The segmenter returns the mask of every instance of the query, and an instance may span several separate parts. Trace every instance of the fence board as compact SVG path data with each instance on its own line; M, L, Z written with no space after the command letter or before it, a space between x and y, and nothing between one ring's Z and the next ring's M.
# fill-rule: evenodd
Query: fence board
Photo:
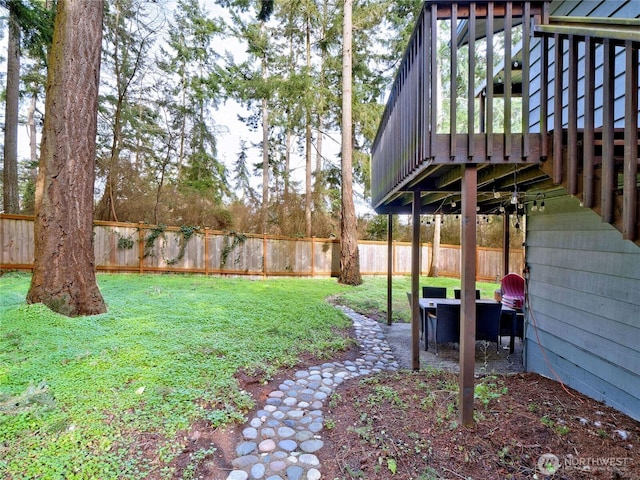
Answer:
M167 227L150 246L145 245L153 232L154 226L141 224L106 222L94 222L94 245L97 270L105 271L150 272L187 272L221 274L273 276L338 276L340 245L338 239L294 238L202 230L195 232L185 244L183 257L180 252L185 237L179 228ZM34 249L33 217L0 214L0 269L31 269L33 265ZM360 266L362 275L381 275L387 272L387 242L359 241ZM502 249L478 247L477 280L496 281L502 276ZM460 277L460 247L455 245L441 245L438 263L439 276ZM393 242L394 275L407 275L411 273L411 243ZM432 251L430 244L423 244L421 250L421 274L428 274ZM523 250L512 250L510 256L511 271L521 272L524 265Z

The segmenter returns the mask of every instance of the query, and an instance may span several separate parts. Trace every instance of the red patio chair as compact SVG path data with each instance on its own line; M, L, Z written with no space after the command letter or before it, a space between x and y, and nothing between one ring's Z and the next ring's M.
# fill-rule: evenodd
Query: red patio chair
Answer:
M525 282L524 278L517 274L514 273L510 273L501 279L501 300L503 304L517 310L522 310L525 299Z

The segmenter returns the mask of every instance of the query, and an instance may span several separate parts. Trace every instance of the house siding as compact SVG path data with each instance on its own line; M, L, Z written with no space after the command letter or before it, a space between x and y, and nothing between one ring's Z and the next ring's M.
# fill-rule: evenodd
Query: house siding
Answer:
M636 0L582 0L580 1L553 1L550 6L550 12L552 16L560 16L640 18L640 2ZM540 132L540 79L541 59L540 54L541 44L540 39L536 39L531 43L530 90L529 124L531 132ZM614 117L617 127L623 127L624 111L624 97L625 65L624 52L617 48L615 72L615 92ZM596 79L595 102L595 128L602 127L602 101L603 49L601 45L595 49ZM583 128L584 102L584 45L580 44L578 55L579 68L578 75L578 128ZM552 41L549 52L549 85L553 86L555 58L555 46ZM568 109L568 93L566 89L563 93L563 126L567 127ZM565 42L563 70L563 76L565 83L568 75L568 47ZM553 125L554 111L553 98L548 102L548 125L550 129Z
M604 402L636 419L640 419L640 353L638 346L640 339L640 250L633 242L622 240L620 233L608 224L601 223L598 215L589 209L580 208L578 200L567 196L546 200L546 212L529 212L527 222L527 238L526 261L530 269L528 284L529 307L527 314L525 345L525 369L562 381L566 385Z

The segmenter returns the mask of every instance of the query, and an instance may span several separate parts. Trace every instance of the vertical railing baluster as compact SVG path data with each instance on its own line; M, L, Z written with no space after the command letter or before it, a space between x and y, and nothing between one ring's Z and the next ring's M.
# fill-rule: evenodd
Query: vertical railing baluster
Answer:
M548 82L549 48L549 39L547 36L543 36L540 46L541 49L540 62L540 133L542 138L541 149L541 157L546 160L548 157L549 152L548 133L548 110L549 88Z
M563 38L558 34L554 34L554 41L555 62L554 69L554 121L553 144L553 183L557 185L562 182L563 144L562 138L563 134L562 127L563 127L562 116L563 104L562 100L563 88L563 84L562 80L563 74Z
M578 85L578 43L577 38L573 35L568 35L568 42L569 46L568 67L568 121L567 144L567 155L568 159L567 174L567 189L571 195L576 195L578 187L578 152L577 123Z
M486 116L486 125L485 129L486 135L486 157L490 160L493 154L493 129L494 117L493 113L494 105L494 69L493 65L494 59L493 34L494 26L494 2L489 2L487 6L486 32L487 70L487 86L485 106Z
M522 110L522 150L521 157L526 159L529 155L529 104L530 76L530 61L529 54L530 50L531 18L530 2L525 2L522 22L523 26L522 55Z
M413 72L413 84L414 94L412 103L413 115L413 164L414 170L417 168L420 162L420 117L420 105L419 101L420 95L420 84L419 80L420 68L420 42L416 41L414 50L412 70ZM417 32L418 38L421 32Z
M504 112L504 155L505 159L511 156L512 151L511 125L512 111L512 33L512 21L513 11L511 2L507 2L506 5L504 21Z
M431 117L430 125L431 129L431 141L430 139L431 152L430 157L435 157L437 152L437 145L438 97L440 93L438 90L438 78L437 57L438 47L437 42L438 38L437 33L437 3L431 6L431 13L430 20L431 30L430 40L431 46L430 50L431 52L430 65L431 73L431 105L430 109Z
M450 50L450 109L449 119L450 127L450 139L449 154L452 159L456 157L456 133L457 127L456 123L457 105L457 22L457 3L451 3Z
M595 124L594 120L595 102L595 44L593 38L586 36L585 41L584 112L583 158L583 207L592 208L594 204L594 129Z
M429 132L433 127L430 123L431 94L430 83L431 71L430 67L431 63L431 37L432 33L430 27L430 20L431 18L429 10L423 9L424 14L422 18L423 40L423 48L424 52L421 56L423 61L423 70L422 89L423 95L422 99L423 111L423 129L421 133L424 148L422 158L424 160L432 156L431 151L430 137Z
M624 164L623 187L623 238L634 241L637 237L637 184L638 162L638 44L626 40L625 45L625 118L624 141Z
M402 107L400 113L402 126L400 135L401 147L401 151L403 179L408 175L407 148L407 144L406 140L407 136L407 124L408 120L407 107L408 103L406 86L407 80L407 66L405 62L403 69L403 80L401 86Z
M469 7L468 34L468 90L467 99L468 109L467 113L468 117L467 140L468 138L467 146L468 158L472 161L474 154L475 112L474 95L475 97L475 58L476 24L476 3L471 3Z
M614 102L615 48L613 42L609 39L604 39L604 48L603 85L603 130L602 161L601 202L602 206L601 215L602 220L607 223L611 223L613 219L614 204L613 206L615 182L614 145Z

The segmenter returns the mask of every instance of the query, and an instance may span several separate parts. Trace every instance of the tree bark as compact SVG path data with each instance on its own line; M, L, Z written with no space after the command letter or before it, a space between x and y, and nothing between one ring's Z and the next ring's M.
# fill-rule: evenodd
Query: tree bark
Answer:
M97 115L103 12L103 3L89 0L58 0L53 42L49 62L44 125L39 168L36 188L35 251L34 271L27 299L28 303L43 303L56 312L69 316L91 315L106 312L106 306L96 283L93 241L93 202L96 150Z
M432 253L430 267L428 276L433 277L438 277L439 273L438 267L439 263L440 250L441 236L441 214L436 214L434 222L434 232L432 248Z
M351 285L360 285L362 281L359 263L359 252L357 242L356 217L353 196L352 160L353 152L352 123L352 0L344 0L343 49L342 89L343 93L342 106L342 157L341 168L342 180L341 229L340 260L340 268L339 283Z
M18 127L20 67L20 28L14 6L9 1L9 27L7 61L6 97L5 112L4 154L3 159L4 164L3 173L3 204L5 213L19 213L19 199L17 165L17 149Z

